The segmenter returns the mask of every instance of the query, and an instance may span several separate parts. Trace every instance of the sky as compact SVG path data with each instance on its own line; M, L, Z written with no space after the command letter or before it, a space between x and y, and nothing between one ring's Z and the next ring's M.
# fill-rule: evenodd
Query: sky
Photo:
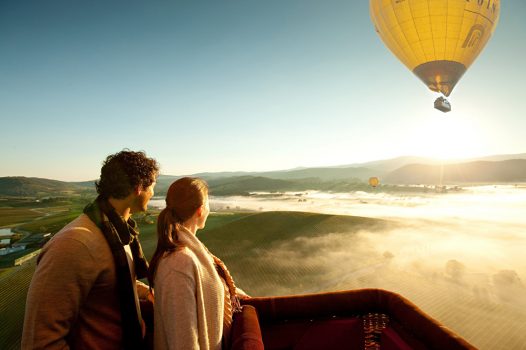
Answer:
M124 149L142 150L159 161L163 174L180 175L209 171L258 171L347 164L411 155L444 158L459 158L526 152L526 143L522 83L526 78L523 61L526 54L526 2L519 0L502 0L499 25L485 49L461 80L450 97L453 110L446 115L432 108L436 94L430 91L390 53L375 32L370 19L368 1L331 0L157 1L35 1L0 1L0 114L2 130L0 140L0 176L29 176L71 181L90 180L98 177L101 164L106 156Z

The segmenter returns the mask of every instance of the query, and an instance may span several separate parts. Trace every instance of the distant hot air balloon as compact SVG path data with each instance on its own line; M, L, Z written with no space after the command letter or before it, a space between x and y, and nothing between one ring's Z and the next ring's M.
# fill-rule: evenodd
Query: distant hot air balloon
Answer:
M369 185L373 187L374 188L378 186L379 185L379 181L378 177L370 177L369 180Z
M372 21L381 39L397 58L405 65L433 91L449 96L457 83L482 50L492 35L499 20L500 6L500 0L370 0L370 12ZM449 102L441 95L435 102L435 108L447 113L451 109Z

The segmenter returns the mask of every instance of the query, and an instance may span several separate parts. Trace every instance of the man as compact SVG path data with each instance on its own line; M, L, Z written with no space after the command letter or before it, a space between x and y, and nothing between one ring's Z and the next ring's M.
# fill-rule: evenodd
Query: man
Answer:
M139 299L148 298L149 287L136 279L146 277L148 264L142 253L136 224L130 217L133 213L145 211L152 195L159 169L156 160L146 157L145 152L122 151L107 157L102 167L100 178L95 184L99 197L84 209L84 213L66 226L45 245L37 260L37 267L28 291L21 349L138 349L143 346L144 326L139 307Z

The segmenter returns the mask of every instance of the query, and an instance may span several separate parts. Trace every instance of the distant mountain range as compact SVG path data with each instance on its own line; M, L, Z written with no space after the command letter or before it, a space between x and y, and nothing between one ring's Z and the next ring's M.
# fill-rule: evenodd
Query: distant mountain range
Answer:
M224 172L191 174L207 180L214 195L241 195L257 191L263 192L316 190L335 191L368 190L367 180L373 176L379 177L381 184L397 185L416 184L434 185L441 184L504 183L526 182L526 153L507 155L498 155L456 162L442 162L432 159L417 157L401 157L392 159L330 167L302 168L287 170L263 172ZM38 178L16 177L1 177L0 182L0 196L53 196L77 193L94 193L94 181L76 182L67 182ZM156 193L160 195L165 194L170 184L182 176L160 175L157 182Z
M492 161L479 161L442 165L431 165L413 164L404 166L391 172L385 176L384 180L386 183L401 184L433 184L442 183L446 184L450 183L495 183L526 182L526 159L512 159L514 160Z
M526 153L519 154L512 154L496 155L462 159L448 160L447 161L421 157L409 156L404 156L391 159L374 161L362 163L358 163L347 165L342 165L338 167L363 167L387 173L393 171L406 165L416 164L429 165L446 165L451 164L468 163L478 161L498 161L520 159L526 159Z

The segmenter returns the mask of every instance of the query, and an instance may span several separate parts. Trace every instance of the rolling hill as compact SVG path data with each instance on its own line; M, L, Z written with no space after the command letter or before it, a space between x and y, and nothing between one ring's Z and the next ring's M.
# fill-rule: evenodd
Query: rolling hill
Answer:
M391 159L373 161L369 162L338 166L339 167L362 167L385 173L387 173L411 164L434 165L466 163L478 161L499 161L517 159L526 159L526 153L522 153L518 154L508 154L496 155L465 159L445 160L447 161L422 157L408 156L404 156Z
M443 165L445 166L414 164L405 166L395 170L388 174L383 180L385 183L407 184L468 183L493 183L526 182L526 159L516 159L514 160L492 161L477 161L473 162Z
M273 179L257 176L241 176L235 177L213 179L208 180L211 191L215 195L245 195L252 191L264 191L268 192L281 191L294 187L294 182L280 179Z
M342 168L322 167L320 168L312 168L298 169L286 171L282 171L266 172L258 174L260 176L277 179L295 180L309 178L317 178L323 181L344 180L355 181L366 180L372 176L380 176L384 173L364 167L346 167Z
M85 190L86 187L78 184L54 180L31 177L2 177L0 180L0 195L9 196L32 196L69 194Z

